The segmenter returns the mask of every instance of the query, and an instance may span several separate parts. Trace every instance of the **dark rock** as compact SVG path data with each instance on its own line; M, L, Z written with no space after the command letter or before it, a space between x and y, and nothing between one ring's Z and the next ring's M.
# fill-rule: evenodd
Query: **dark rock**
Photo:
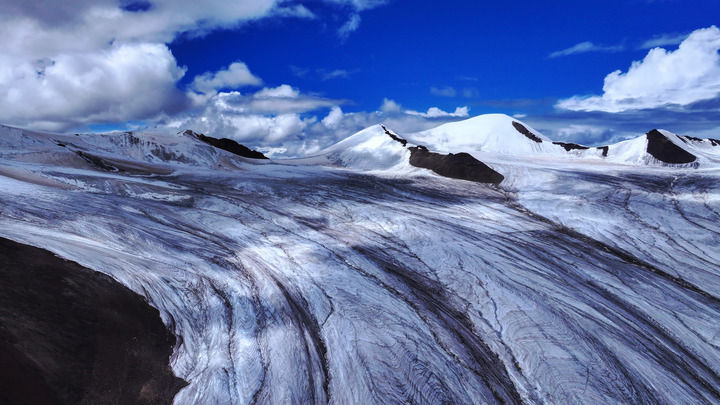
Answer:
M603 157L607 157L609 149L609 146L598 146L600 147L596 147L596 149L601 149L603 151L602 154Z
M193 136L202 141L215 147L243 157L255 159L268 159L265 155L258 151L252 150L241 144L240 144L233 140L226 138L219 139L196 133L190 130L186 130L184 134Z
M712 146L720 146L720 140L712 138L708 138L709 141L711 142Z
M168 364L175 343L175 337L163 324L157 311L141 297L108 276L57 257L48 251L0 238L0 368L0 404L171 404L176 393L187 383L173 375Z
M105 159L98 156L81 151L74 152L80 157L91 165L98 168L106 171L115 172L120 172L121 170L117 167L111 164Z
M383 125L381 125L381 126L387 135L391 137L394 140L402 144L403 148L404 147L406 146L408 141L404 139L399 137L390 131Z
M559 145L563 147L566 151L577 150L584 150L589 149L589 147L573 143L557 142L553 142L553 144Z
M442 176L484 183L491 183L498 184L504 180L504 176L494 170L467 153L449 154L441 154L428 151L426 147L421 146L407 148L411 151L410 164L416 167L429 169Z
M540 143L542 142L542 139L527 129L526 127L519 123L513 120L512 124L515 129L519 132L524 135L528 138L535 142Z
M696 160L696 156L676 145L672 142L664 135L657 130L653 129L645 135L648 139L647 152L655 158L663 162L673 164L680 164L691 163Z
M701 138L689 136L680 136L680 139L684 141L684 140L688 140L697 142L701 142L704 140Z

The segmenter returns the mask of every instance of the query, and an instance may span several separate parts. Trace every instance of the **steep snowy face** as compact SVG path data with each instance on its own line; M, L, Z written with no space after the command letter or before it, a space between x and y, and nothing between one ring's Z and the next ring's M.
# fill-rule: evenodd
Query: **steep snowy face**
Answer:
M409 162L410 153L401 142L394 139L386 133L386 129L379 124L365 129L337 143L321 152L321 156L325 156L329 162L345 167L366 171L381 170L407 171L411 169Z
M560 154L565 152L559 145L555 145L546 137L525 123L503 114L485 114L461 121L448 123L429 130L407 135L409 141L426 146L432 150L444 153L472 152L480 152L507 155L524 155L542 153Z

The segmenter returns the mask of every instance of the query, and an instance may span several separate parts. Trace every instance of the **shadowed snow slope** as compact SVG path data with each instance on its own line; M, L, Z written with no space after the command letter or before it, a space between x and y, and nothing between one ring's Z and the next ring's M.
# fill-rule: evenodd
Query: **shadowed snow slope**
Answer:
M410 151L378 126L360 132L311 159L253 164L183 136L138 135L137 145L124 135L64 137L4 129L0 141L0 236L43 248L112 277L149 300L178 339L170 362L175 375L190 383L175 396L175 404L276 404L280 403L341 404L567 404L574 403L701 404L720 403L720 181L720 173L710 165L697 168L618 164L607 159L572 155L519 121L540 143L521 133L507 116L480 117L402 138L436 152L468 152L506 177L498 187L445 178L408 165ZM119 163L154 168L143 173L110 168ZM712 148L698 143L697 152Z

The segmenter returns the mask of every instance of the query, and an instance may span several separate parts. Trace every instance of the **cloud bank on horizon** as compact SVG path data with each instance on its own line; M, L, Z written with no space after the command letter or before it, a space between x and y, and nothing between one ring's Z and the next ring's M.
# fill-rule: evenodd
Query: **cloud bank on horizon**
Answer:
M438 81L427 84L412 75L421 65L407 64L407 83L397 84L409 89L407 94L393 90L376 99L375 105L354 98L367 76L382 77L383 64L308 67L286 66L287 75L279 80L271 67L248 63L242 53L225 55L225 62L199 72L192 63L180 64L174 52L186 42L201 41L213 53L212 33L239 32L264 23L276 30L289 29L305 20L334 35L337 49L328 49L328 58L358 60L341 56L356 35L363 39L374 30L361 31L365 14L388 9L402 0L323 0L312 3L288 0L196 1L153 0L149 1L86 0L64 3L30 0L0 2L0 123L43 130L64 131L92 128L99 123L122 128L134 125L171 130L187 128L256 145L277 154L294 155L312 153L363 128L381 122L400 131L417 131L485 111L490 103L482 100L496 82L481 75L449 74L441 64L432 71ZM671 125L687 116L702 114L706 125L682 128L702 134L720 127L720 30L712 25L686 34L658 33L643 39L634 49L650 49L642 60L633 62L626 71L616 70L606 75L601 95L581 96L571 92L547 109L529 112L514 107L502 112L522 116L537 128L559 138L594 143L625 137L641 125L653 126L660 115ZM592 41L581 41L567 48L537 57L555 63L600 52L622 54L628 45L599 45ZM293 80L306 83L314 80L311 90L302 90ZM372 56L373 47L358 41ZM422 86L422 96L412 91ZM609 122L615 123L613 128L602 127ZM389 30L385 35L403 35ZM432 46L424 54L432 55Z

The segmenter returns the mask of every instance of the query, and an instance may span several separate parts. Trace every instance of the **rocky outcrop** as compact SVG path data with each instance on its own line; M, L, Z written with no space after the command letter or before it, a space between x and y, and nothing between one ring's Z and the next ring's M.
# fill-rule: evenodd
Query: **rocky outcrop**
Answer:
M467 153L447 154L443 154L431 152L424 146L416 146L408 148L411 153L410 160L410 164L416 167L429 169L438 174L447 177L484 183L491 183L498 184L504 180L504 176L499 173Z
M0 404L171 404L175 395L186 383L174 375L169 367L169 360L176 338L164 326L156 309L151 307L144 299L108 276L57 257L47 251L0 238L0 356Z
M215 147L229 152L242 157L254 159L268 159L265 155L258 151L253 150L228 138L221 138L219 139L196 133L190 130L186 130L184 134L193 136L202 141Z
M387 129L384 125L381 125L382 128L387 135L397 142L401 143L403 147L406 147L408 142L406 139L401 138L391 131Z
M535 142L540 143L542 142L542 139L535 134L533 133L529 130L523 125L516 121L513 121L512 124L515 129L522 134L528 138Z
M584 150L589 149L589 147L573 143L559 142L553 142L553 144L558 145L562 147L567 151L576 150Z
M654 129L646 134L648 142L647 145L647 152L655 158L665 163L674 164L681 164L692 163L697 159L696 156L680 147L676 145L663 134L659 131Z

